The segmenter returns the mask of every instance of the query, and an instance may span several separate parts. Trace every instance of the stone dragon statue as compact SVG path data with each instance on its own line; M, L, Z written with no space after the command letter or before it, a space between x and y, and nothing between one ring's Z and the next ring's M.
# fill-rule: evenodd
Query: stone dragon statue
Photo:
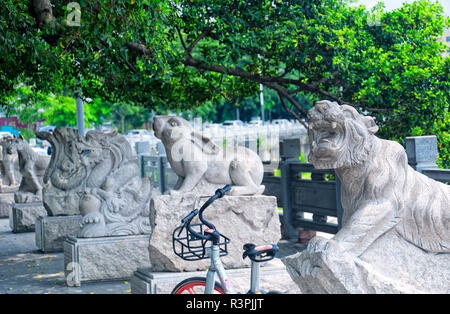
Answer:
M435 291L445 277L450 278L449 266L450 258L450 186L433 180L411 168L408 164L407 156L403 147L396 142L375 137L378 127L372 117L360 115L353 107L328 101L318 101L308 114L310 146L311 150L308 159L317 169L334 169L342 184L341 199L343 210L342 227L334 237L329 240L318 237L312 239L305 251L285 260L291 275L304 291L316 293L321 292L400 292ZM430 273L425 277L421 275L425 268ZM430 263L434 265L432 271L429 268Z
M81 224L82 228L79 237L95 237L121 235L146 234L150 231L148 212L152 188L149 180L140 178L137 160L132 155L131 146L124 137L116 132L106 133L101 133L97 131L89 131L84 138L75 129L58 127L52 134L47 132L37 133L37 136L50 142L52 146L52 157L44 178L44 182L52 182L48 189L44 189L44 205L50 215L70 215L79 214L83 216Z

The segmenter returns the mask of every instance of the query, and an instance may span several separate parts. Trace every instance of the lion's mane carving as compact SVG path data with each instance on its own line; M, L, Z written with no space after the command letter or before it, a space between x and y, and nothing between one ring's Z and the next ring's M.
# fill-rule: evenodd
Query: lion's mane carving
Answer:
M125 138L115 132L105 134L95 131L89 131L84 138L75 129L58 127L52 134L45 132L37 133L37 137L50 141L53 151L51 161L44 177L44 182L50 181L51 185L44 192L44 205L50 215L69 215L82 214L82 219L80 237L96 237L120 235L145 234L150 233L149 215L149 205L152 189L149 179L140 178L137 160L131 156L131 147Z
M427 177L416 171L409 166L404 148L396 142L380 139L374 135L378 128L371 117L361 115L352 107L327 101L320 101L309 111L308 118L310 123L309 130L311 149L309 160L317 168L334 168L342 183L343 227L332 240L360 254L375 240L391 228L395 229L404 239L429 252L450 252L450 187Z

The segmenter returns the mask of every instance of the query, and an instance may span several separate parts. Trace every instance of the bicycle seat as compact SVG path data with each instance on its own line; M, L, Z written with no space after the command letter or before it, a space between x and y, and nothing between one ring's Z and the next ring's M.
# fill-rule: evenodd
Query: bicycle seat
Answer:
M256 245L251 243L248 243L243 246L244 251L243 255L243 259L244 259L248 256L252 261L257 262L261 262L268 261L274 258L279 249L278 245L272 244L257 246Z

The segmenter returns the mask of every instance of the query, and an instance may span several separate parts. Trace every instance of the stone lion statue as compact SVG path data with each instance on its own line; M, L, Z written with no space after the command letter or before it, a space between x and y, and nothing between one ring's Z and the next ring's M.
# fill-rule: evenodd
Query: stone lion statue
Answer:
M17 153L20 173L22 177L19 188L14 195L14 199L16 203L42 202L43 177L50 160L50 156L40 155L34 151L24 138L20 134L19 137L15 137L7 141L3 148L6 150L7 154L13 155Z
M7 135L0 140L0 169L2 177L1 183L2 191L4 187L18 188L21 178L19 167L17 152L11 148L11 144L14 139L14 135ZM7 148L10 147L10 149Z
M334 169L342 184L341 199L343 210L342 228L331 240L316 237L310 242L306 251L285 260L292 276L305 292L415 292L422 291L431 292L448 287L450 256L450 186L433 180L412 169L408 164L406 152L402 146L395 142L381 139L373 135L379 130L373 118L361 115L352 107L328 101L318 101L308 114L310 149L309 161L318 169ZM424 278L423 273L425 268L431 274ZM411 267L409 273L404 271ZM429 266L435 267L430 271ZM424 269L419 270L421 264Z
M231 195L259 195L263 193L265 186L261 185L264 172L262 161L256 153L244 147L239 146L233 147L220 147L197 131L183 118L172 116L155 116L153 126L156 137L160 139L164 145L169 162L174 172L178 175L179 179L174 189L170 193L175 194L195 191L203 195L210 195L219 187L229 184L233 186L230 192Z

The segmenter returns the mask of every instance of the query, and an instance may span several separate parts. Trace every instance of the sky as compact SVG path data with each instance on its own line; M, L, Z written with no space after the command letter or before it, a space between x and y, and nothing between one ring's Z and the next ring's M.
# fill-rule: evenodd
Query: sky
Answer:
M397 8L401 7L404 2L411 3L415 0L384 0L385 10L390 11ZM356 5L364 5L367 7L366 8L370 9L379 2L381 1L378 0L358 0L357 2L356 0ZM450 17L450 0L434 0L438 2L443 6L445 14Z

